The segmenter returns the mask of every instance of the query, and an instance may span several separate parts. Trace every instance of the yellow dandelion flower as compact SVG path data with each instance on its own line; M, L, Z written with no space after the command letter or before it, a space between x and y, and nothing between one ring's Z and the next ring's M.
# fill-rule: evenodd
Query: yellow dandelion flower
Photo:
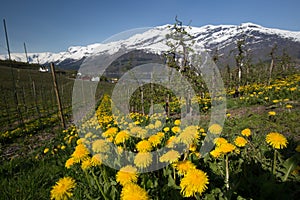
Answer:
M233 144L229 143L226 143L222 144L218 147L221 152L222 153L227 154L225 153L229 153L235 150L236 148Z
M154 129L155 127L155 125L154 124L150 124L146 127L148 127L148 129Z
M192 143L189 147L189 151L194 152L197 150L197 145L194 143Z
M66 149L66 147L67 146L63 145L59 148L62 150Z
M75 180L70 177L66 177L62 178L57 182L56 183L52 188L50 192L50 196L51 200L53 199L58 200L64 200L69 198L73 196L72 190L74 189L76 185Z
M269 111L268 114L270 116L275 116L276 114L276 112L274 111Z
M85 134L85 138L89 138L93 136L93 133L89 132Z
M220 134L222 131L222 126L221 126L218 124L213 124L208 128L210 129L208 129L210 133L216 134Z
M76 142L77 145L82 144L86 144L87 142L88 141L84 138L79 138Z
M158 132L156 135L160 137L162 139L165 135L166 134L162 132Z
M162 122L160 120L156 120L155 124L154 125L156 129L161 127L162 126Z
M182 131L178 137L178 141L183 143L187 145L188 146L190 146L195 140L199 139L199 133L197 127L198 126L189 126L187 127Z
M147 152L151 151L152 147L151 143L150 142L146 140L143 140L139 142L136 144L136 147L139 152Z
M84 171L92 167L92 165L91 158L87 158L83 161L82 162L81 167L83 171L84 169Z
M228 143L228 142L225 138L219 137L220 138L216 138L215 137L214 142L217 146L219 146L223 144Z
M52 152L52 154L55 153L59 152L58 151L57 147L56 149L55 147Z
M145 168L149 166L152 162L152 154L148 152L140 152L138 153L137 153L134 160L134 164L138 167L141 168Z
M209 180L207 174L201 170L197 169L191 169L193 170L189 170L181 181L180 183L181 191L181 192L184 197L188 197L195 196L196 193L199 193L200 196L207 188L208 183L209 185Z
M119 146L117 146L117 154L121 155L122 154L124 150L123 147Z
M181 157L180 156L179 152L174 150L171 150L161 156L159 159L160 162L168 162L173 163L177 161L179 161L177 160Z
M115 144L118 144L123 143L130 138L129 132L126 130L122 130L124 131L121 131L116 135L115 140Z
M300 152L300 145L296 145L298 146L295 148L295 151Z
M156 134L151 136L148 138L148 140L154 148L155 147L156 147L161 143L162 137L160 137L160 136Z
M127 183L123 188L121 192L121 200L148 200L150 199L146 191L142 188L136 184L132 183Z
M107 141L100 139L96 140L92 143L92 150L96 153L104 153L108 151L109 151L109 145Z
M238 136L235 140L234 142L236 146L240 147L244 147L247 143L247 140L244 138L240 136Z
M179 126L181 123L182 122L178 119L174 121L174 125L177 126Z
M148 134L147 130L140 127L134 127L130 130L131 134L132 135L133 135L143 139L146 137L147 137L147 132Z
M191 161L187 160L183 161L180 161L174 164L175 169L177 170L179 175L185 175L189 170L196 169L196 167Z
M172 127L171 131L176 134L177 132L178 134L181 130L179 126L176 126Z
M74 161L74 158L72 157L68 159L65 164L65 166L68 170L75 162Z
M277 149L281 149L287 147L287 144L288 142L285 136L279 133L275 132L270 132L272 133L267 134L266 138L266 142L274 148Z
M290 89L290 91L294 91L298 88L297 87L293 87L288 89Z
M165 127L163 130L165 132L167 132L171 129L169 127Z
M104 140L110 143L111 143L115 140L114 139L113 137L109 137Z
M129 183L136 183L138 178L137 172L137 168L134 167L130 165L123 167L117 172L116 177L116 181L122 185L124 186Z
M45 148L43 152L44 152L45 155L48 151L49 153L49 148Z
M118 132L118 128L116 127L112 127L110 128L104 132L103 131L102 136L107 138L110 137L114 137Z
M251 135L251 130L248 128L245 129L241 131L241 135L248 137Z
M74 162L78 163L79 162L83 160L89 155L89 151L88 150L84 144L80 144L75 147L75 151L73 152L72 157L74 158Z
M174 136L171 136L166 142L166 146L169 148L173 148L175 143L176 143L176 139L178 139Z
M276 103L274 104L281 102L278 100L274 100L271 102Z
M91 165L94 166L100 166L102 163L102 158L101 154L97 154L93 155L93 157L91 159Z
M287 109L291 109L293 106L289 104L287 105L286 106Z
M219 158L222 154L222 153L218 147L216 148L209 153L215 158Z
M72 140L76 138L74 136L70 136L68 139L68 144L71 144ZM64 140L67 140L67 136L66 139Z
M139 132L142 131L143 128L142 128L138 126L133 126L131 123L130 126L130 130L131 134L136 136L136 134L137 136Z
M204 128L200 128L199 132L201 133L205 133L205 132Z

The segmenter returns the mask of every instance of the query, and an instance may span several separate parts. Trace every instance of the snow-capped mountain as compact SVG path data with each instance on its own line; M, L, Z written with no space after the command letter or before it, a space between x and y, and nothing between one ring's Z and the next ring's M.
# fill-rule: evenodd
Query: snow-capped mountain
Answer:
M267 57L270 50L276 43L281 50L285 49L292 57L300 58L300 32L282 30L271 28L267 28L251 23L244 23L240 25L208 25L200 27L196 27L186 28L186 31L190 33L196 42L190 45L195 49L205 49L212 52L217 50L219 55L228 58L232 52L236 50L236 41L242 38L245 38L245 44L250 53L256 56L263 57ZM88 57L95 54L104 53L113 54L122 48L142 50L151 53L160 55L163 52L169 50L169 48L166 44L166 35L170 33L169 25L163 25L148 30L142 33L136 34L126 39L105 43L98 43L85 46L71 46L65 52L55 53L46 52L42 53L29 53L28 55L30 62L44 64L52 62L61 67L67 67L69 66L78 67L84 58ZM14 53L11 55L13 60L20 61L26 61L24 53ZM7 55L0 55L0 59L7 59Z

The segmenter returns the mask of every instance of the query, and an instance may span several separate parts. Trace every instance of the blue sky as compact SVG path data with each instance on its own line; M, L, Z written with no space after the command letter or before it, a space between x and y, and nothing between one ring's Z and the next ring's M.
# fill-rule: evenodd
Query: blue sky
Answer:
M81 0L23 0L1 0L0 7L0 54L6 54L6 46L3 25L3 20L5 17L9 35L10 47L12 52L23 52L23 43L26 42L28 52L56 52L65 51L69 46L78 45L87 45L102 41L111 36L120 32L135 28L148 27L174 23L174 19L176 15L186 24L192 21L191 26L201 26L209 24L219 25L220 24L233 24L237 25L246 22L252 22L264 26L296 31L300 31L300 1L296 0L271 0L267 1L259 0L183 0L101 0L89 0L85 1Z

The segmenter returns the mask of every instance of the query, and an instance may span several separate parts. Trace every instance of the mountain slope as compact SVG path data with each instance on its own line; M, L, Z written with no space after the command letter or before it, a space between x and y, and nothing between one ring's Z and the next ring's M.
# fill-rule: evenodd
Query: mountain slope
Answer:
M277 43L279 55L284 50L292 57L297 59L300 58L300 32L289 31L264 27L251 23L244 23L238 26L234 25L208 25L201 27L193 27L185 29L194 37L196 43L191 47L195 49L205 49L212 52L217 51L223 61L232 59L236 52L236 41L245 38L245 46L249 54L256 59L267 59L268 54L273 46ZM142 33L134 35L124 40L120 40L107 43L98 43L85 46L70 46L66 52L52 53L48 52L40 53L30 53L28 54L30 62L38 62L42 64L46 64L53 62L57 65L63 68L78 68L83 60L85 58L98 53L107 53L112 54L116 52L121 48L127 48L141 50L159 55L170 48L166 44L166 36L169 32L169 25L165 25L152 28ZM12 53L12 59L19 61L25 61L25 55L22 53ZM7 55L0 55L0 59L7 59Z

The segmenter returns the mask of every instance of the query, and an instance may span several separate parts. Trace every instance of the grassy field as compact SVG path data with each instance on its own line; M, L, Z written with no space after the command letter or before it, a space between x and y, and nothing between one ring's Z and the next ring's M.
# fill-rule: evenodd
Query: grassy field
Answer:
M6 142L22 135L33 134L41 130L55 126L59 123L57 103L51 73L42 73L38 71L40 65L13 62L11 68L9 63L2 61L0 64L0 77L1 83L0 90L2 94L0 104L0 132L1 130L0 140ZM57 70L56 78L65 119L70 123L71 118L70 117L72 110L72 98L73 86L77 71L69 71ZM104 82L105 87L98 87L96 96L99 98L107 90L113 86L111 84ZM14 94L14 88L15 88L17 98L17 102Z
M300 196L299 156L300 132L299 120L300 112L300 73L283 78L279 77L272 82L271 86L254 83L241 89L241 96L233 98L233 90L227 89L227 115L221 137L225 138L229 143L235 144L235 151L223 155L217 158L209 154L204 157L197 154L205 133L209 133L209 128L210 107L201 106L201 115L199 132L200 136L197 140L195 150L189 150L186 158L182 156L174 163L189 160L200 170L205 171L210 180L206 190L199 194L192 195L187 199L296 199ZM2 140L0 144L0 199L49 199L52 188L61 177L72 177L76 182L76 187L72 192L74 199L119 199L124 193L125 185L121 184L116 178L117 171L103 165L99 166L91 166L87 169L83 169L82 165L84 160L74 164L68 170L65 166L67 160L74 155L74 150L79 146L77 129L69 122L67 130L62 129L58 122L56 104L52 89L52 81L49 73L38 73L36 66L25 67L12 69L17 81L18 95L21 102L25 101L20 106L25 121L34 123L35 131L30 131L4 138L3 133L11 134L18 126L14 101L12 94L12 85L11 72L9 66L0 66L1 93L3 93L0 112ZM174 165L170 165L155 172L139 174L136 183L153 199L183 199L186 194L181 191L181 182L185 175L180 175ZM73 82L71 71L58 76L58 83L66 116L71 114L71 97ZM266 142L266 135L271 132L280 132L288 141L287 148L275 149ZM101 110L101 105L107 110L108 104L100 104L96 118L104 130L108 130L116 124L112 121L104 121L111 113ZM177 125L172 116L163 129L168 126L170 130L163 131L166 137L158 146L152 147L152 151L166 144L171 136L178 137L171 130ZM247 139L248 143L245 147L238 147L234 142L244 129L250 129L252 135ZM128 143L121 143L118 147L133 151L141 140L129 139ZM98 89L99 97L112 90L113 85L104 81ZM229 167L230 178L227 186L225 171L226 158L230 160ZM36 109L37 105L46 120L42 127L39 121L39 116ZM38 100L32 98L32 81L35 82ZM136 115L136 122L143 123L144 116ZM277 151L277 161L274 165L274 151ZM84 135L87 141L93 136ZM92 152L85 159L92 159ZM115 138L103 138L110 139L116 143ZM206 106L209 100L203 100ZM54 118L51 124L49 118ZM14 124L11 128L8 124ZM24 100L22 97L25 91Z
M32 66L25 65L20 68L15 67L11 68L7 66L0 66L1 92L2 94L0 108L1 106L0 113L1 118L0 122L1 132L16 130L18 127L25 126L19 122L23 121L28 132L33 132L35 127L38 129L48 125L47 123L51 121L50 126L58 120L55 120L57 111L56 100L54 91L52 78L50 73L42 73L38 71L38 67L34 65ZM57 79L60 91L63 109L66 110L66 114L71 111L71 100L73 80L68 77L68 75L61 75L57 74ZM17 110L17 104L14 93L14 86L16 89L16 94L18 102L19 113ZM16 135L22 134L24 133L16 133Z

